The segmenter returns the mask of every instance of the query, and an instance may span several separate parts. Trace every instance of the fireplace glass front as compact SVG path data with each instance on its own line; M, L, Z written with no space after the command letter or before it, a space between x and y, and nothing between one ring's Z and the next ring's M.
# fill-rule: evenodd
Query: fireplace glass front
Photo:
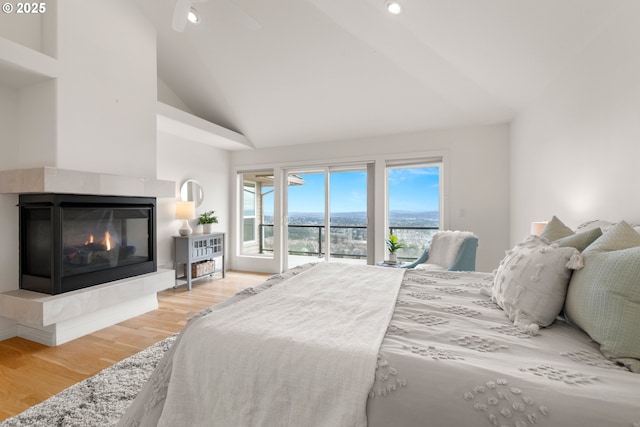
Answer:
M155 198L43 194L42 195L20 195L21 261L21 288L51 294L56 294L150 272L156 271L155 248Z

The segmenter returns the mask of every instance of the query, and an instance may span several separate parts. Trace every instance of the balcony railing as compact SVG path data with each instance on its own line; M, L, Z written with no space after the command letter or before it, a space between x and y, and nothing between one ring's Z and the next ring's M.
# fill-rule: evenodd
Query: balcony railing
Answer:
M367 245L366 226L342 225L331 225L331 257L339 258L366 259L367 255ZM295 255L325 257L325 251L324 245L325 225L294 224L288 225L289 237L289 254ZM421 255L432 234L439 230L436 226L391 226L388 233L398 235L400 241L406 246L398 251L398 259L403 260L412 260ZM273 224L260 224L259 243L259 253L273 252Z

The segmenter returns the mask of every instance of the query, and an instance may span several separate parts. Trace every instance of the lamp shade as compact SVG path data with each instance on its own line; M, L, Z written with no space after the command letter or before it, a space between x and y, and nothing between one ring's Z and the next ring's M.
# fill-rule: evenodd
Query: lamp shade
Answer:
M182 226L179 230L179 234L182 236L187 236L191 235L192 231L188 220L195 218L195 203L192 201L179 201L176 205L176 219L184 220Z
M176 219L186 219L186 220L195 218L195 206L194 202L190 201L179 201L176 205Z
M538 236L539 235L540 235L546 226L548 222L549 221L536 221L531 223L530 234Z

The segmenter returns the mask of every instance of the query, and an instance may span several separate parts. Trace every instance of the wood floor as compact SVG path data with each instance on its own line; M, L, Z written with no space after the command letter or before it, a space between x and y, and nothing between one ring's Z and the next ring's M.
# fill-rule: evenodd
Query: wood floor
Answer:
M155 310L56 347L49 347L20 338L13 338L0 342L0 421L15 415L72 385L99 372L103 369L142 350L182 329L188 318L202 309L220 302L245 288L263 282L268 275L228 271L225 279L203 279L195 282L192 291L187 291L185 286L164 291L158 294L159 308Z

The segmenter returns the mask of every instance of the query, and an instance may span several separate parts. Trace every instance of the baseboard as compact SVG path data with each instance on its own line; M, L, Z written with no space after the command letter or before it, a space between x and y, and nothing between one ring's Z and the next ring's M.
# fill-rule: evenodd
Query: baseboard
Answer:
M55 331L49 330L54 328L52 326L41 329L27 325L21 324L17 324L17 336L32 341L45 345L50 346L55 346L56 342Z
M12 338L18 336L17 328L17 324L15 322L11 325L7 325L2 327L0 327L0 341Z

